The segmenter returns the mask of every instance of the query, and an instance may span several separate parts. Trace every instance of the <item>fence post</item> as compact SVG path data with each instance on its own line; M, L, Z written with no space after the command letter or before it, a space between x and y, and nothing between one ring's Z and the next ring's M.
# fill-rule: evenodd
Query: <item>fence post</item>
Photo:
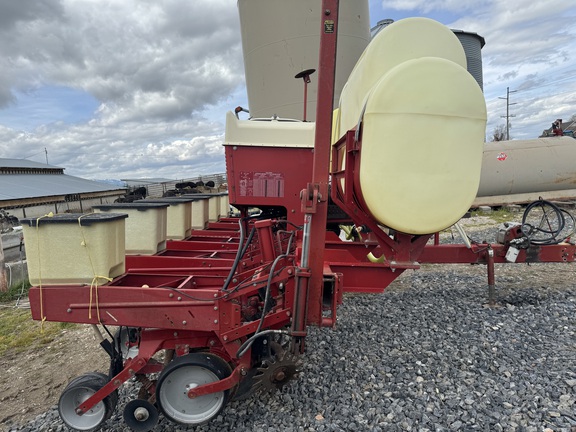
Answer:
M0 237L0 292L6 292L8 289L6 275L5 262L3 248L1 236Z

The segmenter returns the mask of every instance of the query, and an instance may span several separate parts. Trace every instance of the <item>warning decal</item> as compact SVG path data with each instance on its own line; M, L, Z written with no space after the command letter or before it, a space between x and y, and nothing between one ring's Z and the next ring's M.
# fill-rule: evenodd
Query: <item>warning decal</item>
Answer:
M266 172L241 172L239 178L239 190L240 196L247 197L284 197L284 176L282 173Z

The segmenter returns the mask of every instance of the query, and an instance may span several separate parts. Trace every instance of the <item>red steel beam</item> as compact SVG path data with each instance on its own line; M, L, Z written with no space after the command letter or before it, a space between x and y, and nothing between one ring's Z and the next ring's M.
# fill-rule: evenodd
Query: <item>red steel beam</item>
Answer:
M312 218L310 232L309 267L310 272L308 301L307 306L307 323L321 325L322 319L322 300L325 236L327 217L328 189L329 178L332 120L333 109L337 40L339 0L325 0L322 2L318 84L318 90L313 167L311 187L307 190L315 189L319 193L315 212Z

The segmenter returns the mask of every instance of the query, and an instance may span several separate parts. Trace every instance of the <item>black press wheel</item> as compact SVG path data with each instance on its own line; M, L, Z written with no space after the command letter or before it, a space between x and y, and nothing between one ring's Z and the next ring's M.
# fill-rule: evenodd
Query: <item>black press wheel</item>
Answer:
M135 432L147 432L153 429L157 425L159 417L158 411L154 405L147 401L142 399L135 399L126 404L123 414L124 419L127 425Z
M156 390L156 398L158 406L165 416L174 422L190 426L200 425L211 420L223 409L229 399L230 391L228 390L193 398L189 398L187 394L189 390L204 384L212 383L228 377L231 373L231 369L227 362L217 356L207 353L192 353L175 359L162 371L158 380Z

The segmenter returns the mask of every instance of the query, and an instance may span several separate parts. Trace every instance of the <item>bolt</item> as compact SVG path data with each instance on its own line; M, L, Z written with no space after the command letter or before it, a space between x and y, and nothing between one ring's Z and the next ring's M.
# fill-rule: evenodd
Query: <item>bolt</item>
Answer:
M288 269L287 273L290 275L294 274L293 273L293 270L292 269Z
M215 298L219 296L218 295L216 292L214 295Z
M178 335L178 333L176 332L174 332L174 337L177 337Z
M173 292L172 294L171 292L169 295L170 298L173 298L174 296Z
M183 298L179 296L177 299L179 301L183 300L181 299Z
M214 340L210 340L209 343L210 346L214 346L215 345L215 341Z
M223 340L226 341L228 340L228 337L227 336L223 336Z
M217 305L216 307L215 305L214 310L217 311L218 309Z
M241 369L241 372L240 372L242 376L246 376L247 375L247 371L245 369Z
M233 283L237 283L238 281L237 277L236 279L235 277L232 281Z
M182 320L182 325L186 325L187 323L188 322L184 320L183 322Z
M130 375L134 375L135 374L133 369L129 369L129 373Z
M144 421L148 419L149 418L149 414L148 410L142 407L138 407L134 412L134 418L139 421Z
M216 320L215 318L214 323L217 324L218 322L217 318Z
M120 380L116 379L116 381L115 379L113 383L116 387L120 386L121 383Z
M67 310L67 313L71 313L72 311L71 307L70 309L69 307Z
M325 15L328 16L332 13L331 12L329 9L326 9L324 12Z

